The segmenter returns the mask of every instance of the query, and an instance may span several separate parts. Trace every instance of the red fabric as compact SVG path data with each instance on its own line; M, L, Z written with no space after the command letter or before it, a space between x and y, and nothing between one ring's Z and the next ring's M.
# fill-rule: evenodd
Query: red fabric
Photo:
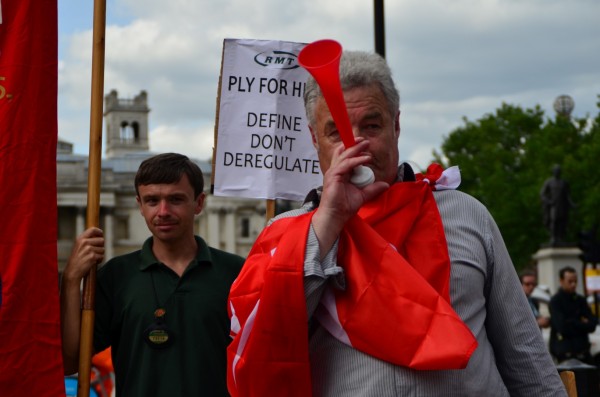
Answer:
M244 396L249 397L277 396L306 397L311 395L310 372L308 357L308 338L306 305L303 287L303 266L304 248L312 213L295 218L289 218L278 221L263 231L250 252L240 275L232 287L230 302L235 306L235 316L245 324L260 298L260 307L254 320L253 331L243 351L242 357L236 364L235 357L244 338L243 331L238 333L228 348L228 388L232 397ZM235 380L232 370L236 366ZM273 256L270 252L277 247ZM275 288L262 288L269 285Z
M449 291L450 261L443 227L435 201L426 184L420 183L397 183L377 199L363 206L359 211L359 215L367 223L373 227L384 240L392 243L400 253L427 281L446 301L450 302Z
M5 396L65 396L61 351L59 303L58 299L56 161L57 123L57 0L0 0L2 16L0 27L0 167L0 205L2 224L0 228L0 276L2 281L0 315L0 395Z
M388 362L417 369L447 369L464 368L477 344L471 332L449 305L449 260L442 224L429 186L422 183L399 183L362 208L357 216L350 220L340 235L338 263L346 273L346 291L335 291L335 303L340 323L354 348ZM233 397L270 395L311 396L306 307L303 289L303 260L311 213L299 217L278 220L263 231L259 237L230 293L230 311L233 329L241 324L241 330L234 329L234 340L228 349L228 388ZM252 315L259 299L258 310Z
M421 173L415 174L416 180L419 181L423 181L426 179L430 186L431 186L432 190L436 190L435 185L437 180L441 177L444 170L441 165L435 163L431 163L428 167L425 175Z

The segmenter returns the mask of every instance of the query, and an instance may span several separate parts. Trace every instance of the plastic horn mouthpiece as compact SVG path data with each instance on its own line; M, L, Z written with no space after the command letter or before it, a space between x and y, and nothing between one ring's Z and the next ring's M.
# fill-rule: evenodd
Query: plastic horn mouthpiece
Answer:
M344 100L339 77L339 65L342 52L342 46L336 41L327 39L325 40L319 40L305 46L298 56L298 62L303 67L311 74L319 85L321 91L330 111L345 147L348 148L356 144L347 111L346 105ZM360 188L374 182L374 174L370 168L363 166L358 166L354 170L351 182Z
M361 189L368 185L373 183L375 180L374 174L371 168L365 166L359 165L353 169L353 173L350 180L352 184L356 186Z

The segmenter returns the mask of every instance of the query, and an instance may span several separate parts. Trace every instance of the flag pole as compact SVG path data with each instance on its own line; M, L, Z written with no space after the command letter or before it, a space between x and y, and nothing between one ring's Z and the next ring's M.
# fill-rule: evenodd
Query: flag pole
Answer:
M270 220L272 218L275 216L276 206L276 200L274 199L267 199L266 202L266 222L267 224Z
M86 228L99 226L100 189L101 171L102 129L103 107L104 72L105 36L106 12L106 0L94 0L93 35L92 67L89 152ZM77 397L88 397L90 389L91 363L93 348L93 343L96 272L95 264L84 279L82 303L79 363Z
M375 52L385 58L385 29L384 6L384 0L374 0L374 18L375 48Z
M218 139L218 129L220 113L220 104L222 81L223 65L224 61L223 56L224 52L225 42L223 42L222 55L222 59L218 83L216 102L216 111L213 143L214 141L213 147L211 163L211 182L210 193L214 194L215 173L216 163L216 159Z

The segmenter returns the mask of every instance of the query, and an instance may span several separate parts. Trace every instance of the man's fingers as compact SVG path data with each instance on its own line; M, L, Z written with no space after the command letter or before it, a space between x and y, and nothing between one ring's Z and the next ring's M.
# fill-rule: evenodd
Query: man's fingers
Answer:
M86 238L103 237L103 233L102 229L95 227L91 227L87 229L78 237L82 238Z
M389 184L382 181L378 181L368 185L362 189L363 195L365 202L369 201L373 199L389 188Z
M90 238L86 240L86 243L91 246L98 247L104 247L104 238L102 237L96 237L94 238Z

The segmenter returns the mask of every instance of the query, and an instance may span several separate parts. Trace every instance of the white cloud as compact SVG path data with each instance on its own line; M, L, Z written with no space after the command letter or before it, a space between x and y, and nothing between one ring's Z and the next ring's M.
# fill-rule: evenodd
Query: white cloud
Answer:
M600 12L600 3L595 0L560 1L556 0L407 0L386 3L386 54L401 92L402 119L401 156L425 166L433 149L439 148L443 136L462 124L463 115L473 120L493 111L504 102L530 107L540 104L551 115L552 101L562 93L575 97L575 115L598 114L595 105L600 88L600 25L596 20ZM274 39L307 42L323 38L337 38L346 49L373 50L373 3L358 0L302 1L283 3L277 0L229 0L206 2L191 0L110 0L114 15L118 15L119 21L109 19L106 34L105 93L115 88L121 97L132 97L144 89L149 93L151 149L178 150L198 158L209 156L212 139L223 38ZM64 49L59 74L59 135L74 143L78 152L86 152L89 123L91 44L91 19L90 29L60 35Z
M180 125L174 126L161 125L150 131L150 150L154 152L178 152L200 160L207 160L212 157L213 143L214 127L209 125L191 126L182 126Z

